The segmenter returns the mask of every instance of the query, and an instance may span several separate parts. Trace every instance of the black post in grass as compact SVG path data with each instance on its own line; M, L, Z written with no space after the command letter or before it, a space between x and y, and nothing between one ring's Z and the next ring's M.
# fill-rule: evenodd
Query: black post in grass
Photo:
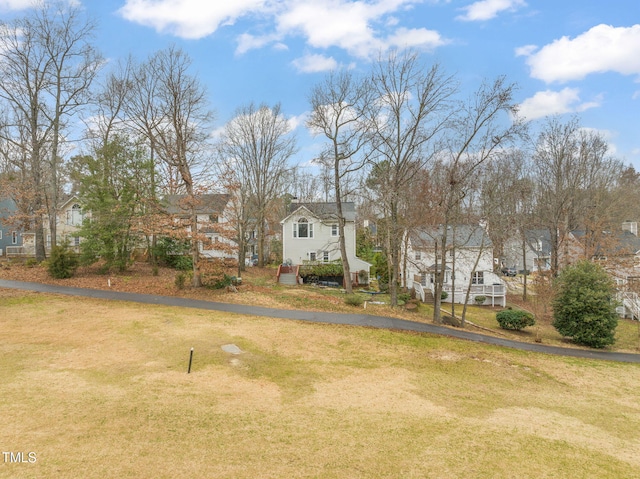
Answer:
M190 355L188 369L188 374L190 373L191 369L193 356L194 348L192 347L190 351Z

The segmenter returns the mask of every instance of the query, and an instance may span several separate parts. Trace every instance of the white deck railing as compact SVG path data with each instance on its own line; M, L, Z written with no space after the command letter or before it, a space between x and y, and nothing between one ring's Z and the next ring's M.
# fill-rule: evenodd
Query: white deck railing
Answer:
M504 306L506 303L506 284L492 284L490 285L472 285L470 291L469 298L472 303L476 296L483 296L487 297L486 304L490 304L493 306L498 303ZM456 298L466 298L467 287L456 287L453 292L451 284L443 284L443 291L447 293L447 302L453 301ZM418 280L414 279L413 283L413 287L421 301L425 302L426 290L430 290L433 295L435 286L431 284L424 286ZM455 302L461 303L464 302L464 299ZM500 300L496 301L497 297Z
M633 292L618 292L618 300L621 301L624 308L626 310L632 315L632 319L640 320L640 300L638 294ZM624 310L623 314L627 312Z
M25 247L23 246L8 246L5 248L6 256L9 257L20 257L29 255L29 253Z

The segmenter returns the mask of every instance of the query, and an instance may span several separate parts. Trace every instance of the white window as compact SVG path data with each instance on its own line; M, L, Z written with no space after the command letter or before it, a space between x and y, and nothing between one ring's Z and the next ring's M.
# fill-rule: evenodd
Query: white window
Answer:
M300 218L297 223L293 223L293 238L313 238L313 224L308 222L307 218Z
M67 224L74 226L81 226L83 219L83 214L80 205L74 204L71 209L67 211Z
M12 234L12 244L15 245L18 243L18 235L17 231L12 231L11 236Z
M323 251L323 262L329 262L330 258L329 251Z
M421 259L421 253L420 251L416 251L415 254L415 259L416 261L420 261Z
M316 252L314 251L315 252L309 252L308 254L310 262L311 261L316 261Z
M337 224L332 224L331 227L331 236L333 237L337 237L339 234L339 229Z
M474 271L472 277L472 284L475 284L480 285L484 284L484 276L482 271Z
M74 236L73 239L73 244L76 248L77 247L80 245L80 237L78 236Z
M0 230L0 239L2 239L2 230Z

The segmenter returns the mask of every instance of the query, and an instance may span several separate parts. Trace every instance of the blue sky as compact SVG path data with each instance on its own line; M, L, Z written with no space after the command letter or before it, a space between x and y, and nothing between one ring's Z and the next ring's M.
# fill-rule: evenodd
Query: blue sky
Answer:
M131 55L141 60L155 51L175 43L193 58L193 71L208 88L211 105L217 115L216 128L222 128L237 108L250 102L273 104L279 101L295 125L302 146L296 161L306 164L318 151L304 126L309 90L332 68L345 67L364 72L378 52L395 47L411 47L423 53L426 63L439 62L448 73L456 75L464 90L473 91L482 80L504 75L519 87L515 95L523 116L540 123L547 115L579 115L582 125L599 131L608 139L612 154L640 170L640 1L628 0L359 0L72 0L82 5L99 24L97 44L104 56L113 61ZM24 12L32 0L0 0L0 16Z

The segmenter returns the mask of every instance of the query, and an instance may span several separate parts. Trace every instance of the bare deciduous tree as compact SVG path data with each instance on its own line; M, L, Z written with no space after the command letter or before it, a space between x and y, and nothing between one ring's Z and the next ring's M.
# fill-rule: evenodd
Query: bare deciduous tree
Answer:
M329 142L324 153L327 166L331 166L333 174L333 187L335 198L339 232L339 241L346 293L352 293L351 273L346 248L346 242L344 229L346 222L342 204L348 191L344 191L346 178L363 167L367 157L361 154L365 149L368 133L365 115L370 106L373 92L366 80L357 79L348 70L329 74L324 81L314 87L310 95L310 101L312 109L307 125L312 131L325 136Z
M265 263L264 254L265 250L266 222L269 207L283 192L286 173L290 168L288 161L296 153L296 138L292 134L288 121L283 115L279 104L272 107L264 105L257 107L252 103L239 109L234 117L226 126L221 139L221 150L228 161L235 162L237 173L242 175L241 183L248 185L258 234L258 266L262 267Z
M391 305L397 305L397 301L402 239L405 231L401 209L407 204L407 186L424 167L436 151L438 136L448 124L451 108L451 98L457 89L451 77L445 76L437 64L428 69L421 64L418 54L411 52L400 53L393 51L385 58L381 57L374 65L371 77L371 87L375 98L367 113L367 124L372 150L370 154L375 164L373 178L379 179L376 185L379 206L384 217L385 233L390 279Z
M479 175L479 169L485 163L496 156L524 133L524 124L515 117L516 110L513 100L514 85L506 83L505 78L501 77L490 83L483 83L478 89L458 111L450 124L446 145L443 151L443 161L442 166L445 179L442 198L440 202L443 234L441 240L443 252L447 244L448 226L456 224L462 201L472 189L470 185ZM440 268L436 275L435 290L434 322L441 323L440 299L444 278L444 268ZM512 115L513 121L508 116Z
M0 98L5 103L9 120L2 131L3 139L21 150L14 167L20 169L29 181L25 184L33 193L27 210L22 213L31 216L31 222L36 234L36 259L41 260L46 256L44 239L43 215L48 213L52 245L56 245L56 225L57 211L61 189L61 163L60 146L69 117L85 105L89 97L89 89L102 62L101 58L90 42L95 28L92 23L80 17L80 8L59 3L53 4L42 3L30 14L14 21L0 23Z
M607 190L620 175L619 163L607 156L607 143L598 133L582 129L575 118L564 124L557 118L550 118L539 135L533 159L536 189L537 218L541 225L549 230L551 239L551 269L553 277L558 274L561 256L568 257L568 251L563 251L567 246L567 238L570 231L584 225L586 219L594 214L598 205L602 206L604 196L597 196L594 192Z
M205 89L194 75L189 74L191 60L182 50L171 47L158 52L149 59L146 67L148 73L155 75L154 102L157 113L156 119L148 124L154 143L154 147L161 161L178 173L179 187L186 195L183 206L189 213L190 245L193 264L193 287L201 286L198 219L196 211L198 206L197 175L203 172L202 156L206 149L209 124L212 118L212 113L209 109Z

